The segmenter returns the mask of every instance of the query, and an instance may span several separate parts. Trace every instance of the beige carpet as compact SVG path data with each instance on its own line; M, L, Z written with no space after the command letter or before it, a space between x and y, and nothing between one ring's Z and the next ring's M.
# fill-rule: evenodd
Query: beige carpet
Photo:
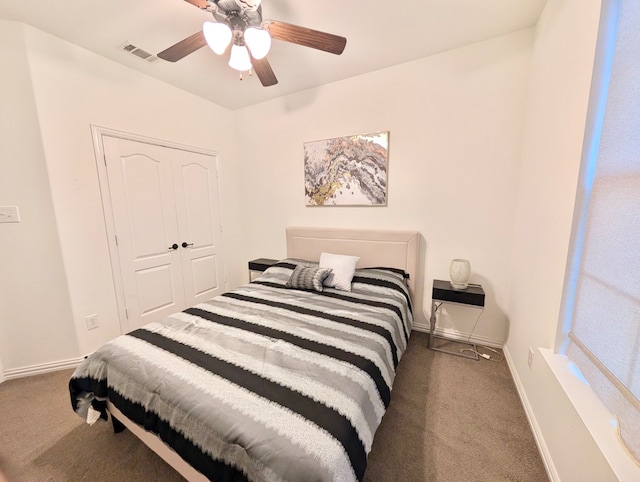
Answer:
M376 435L365 476L365 482L418 481L532 481L548 481L547 476L506 363L483 360L475 361L427 350L427 334L413 333L408 349L399 366L390 406ZM67 386L70 370L57 372L0 383L0 456L9 467L11 482L134 481L183 481L178 474L128 432L113 434L110 422L87 426L71 409Z

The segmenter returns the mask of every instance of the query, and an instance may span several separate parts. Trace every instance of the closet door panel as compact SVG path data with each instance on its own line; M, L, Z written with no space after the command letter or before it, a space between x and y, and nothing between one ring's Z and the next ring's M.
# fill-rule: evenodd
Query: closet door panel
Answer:
M185 151L174 151L173 176L177 216L181 238L181 254L186 304L191 305L207 300L224 291L221 237L218 200L219 200L216 158L208 155Z
M217 255L208 255L190 259L191 272L193 285L193 296L194 300L199 299L204 296L208 299L214 296L220 285L217 273L218 273L217 259Z
M119 264L129 331L146 323L158 320L170 314L186 308L182 277L180 248L173 249L180 239L176 214L170 152L159 146L104 136L103 141L105 152L110 193L117 239Z

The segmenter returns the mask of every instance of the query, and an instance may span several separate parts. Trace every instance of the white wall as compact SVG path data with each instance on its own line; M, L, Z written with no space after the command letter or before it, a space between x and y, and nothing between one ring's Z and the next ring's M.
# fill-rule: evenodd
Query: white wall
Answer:
M0 21L0 57L4 71L0 78L0 191L0 205L17 205L22 219L20 223L0 224L0 354L4 370L78 357L78 345L72 321L72 311L56 224L37 115L37 109L33 98L22 25Z
M227 110L30 27L2 21L3 66L8 58L16 68L3 67L1 96L14 115L5 121L11 128L0 133L9 142L1 142L3 175L0 180L3 204L20 204L25 222L19 225L0 225L6 232L13 229L12 240L0 235L0 249L13 255L0 279L0 293L10 294L0 309L0 350L5 371L45 362L54 362L84 355L120 333L90 125L97 125L219 152L221 161L222 206L225 246L231 260L238 258L234 240L241 237L241 218L236 211L238 194L232 113ZM100 328L88 332L83 318L95 313L99 314ZM239 283L239 268L232 266L232 283ZM25 119L22 125L15 119Z
M536 349L531 369L526 365L529 347L553 348L560 315L560 308L583 141L601 2L597 0L550 0L537 24L533 52L531 79L524 139L512 257L508 311L511 327L506 349L514 375L554 477L567 482L589 480L617 480L550 369Z
M527 30L282 98L244 109L237 112L238 156L243 166L247 243L246 257L283 257L285 253L284 227L292 225L403 229L416 229L422 234L421 273L418 282L418 320L425 323L421 308L423 299L429 308L432 278L447 279L450 259L458 257L470 259L473 273L472 282L481 282L487 292L487 306L476 330L477 337L500 343L506 339L508 324L505 314L507 302L509 262L524 114L533 31ZM390 130L388 207L304 207L303 142L382 130ZM448 319L458 331L469 332L478 314L476 310Z

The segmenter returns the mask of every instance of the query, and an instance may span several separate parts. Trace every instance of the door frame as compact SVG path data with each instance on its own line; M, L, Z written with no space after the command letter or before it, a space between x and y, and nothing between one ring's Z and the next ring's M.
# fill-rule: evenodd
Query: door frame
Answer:
M207 155L215 158L216 180L218 191L217 209L220 222L220 230L223 234L223 222L221 208L220 169L220 157L218 152L153 138L114 129L98 126L91 124L91 129L96 165L98 176L109 253L121 334L128 332L129 328L118 248L116 240L116 232L106 164L106 157L103 144L103 137L111 137L179 150ZM223 248L223 255L221 260L223 281L225 290L229 288ZM221 241L224 246L224 241L221 235Z

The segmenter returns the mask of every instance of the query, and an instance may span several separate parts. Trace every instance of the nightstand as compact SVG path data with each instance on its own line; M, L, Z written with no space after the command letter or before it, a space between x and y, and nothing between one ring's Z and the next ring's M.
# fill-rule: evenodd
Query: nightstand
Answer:
M437 310L441 307L443 303L451 303L465 305L474 308L484 309L485 299L485 294L481 285L475 284L469 284L468 288L464 290L458 290L451 287L449 281L439 280L433 280L432 303L430 322L429 348L433 350L473 359L479 360L476 344L452 339L439 335L435 335L436 319ZM461 353L443 349L434 345L434 338L438 338L468 345L473 347L473 355L468 355Z
M249 276L249 282L253 281L252 277L252 273L261 273L271 266L277 263L279 261L275 259L263 258L258 258L248 262Z

